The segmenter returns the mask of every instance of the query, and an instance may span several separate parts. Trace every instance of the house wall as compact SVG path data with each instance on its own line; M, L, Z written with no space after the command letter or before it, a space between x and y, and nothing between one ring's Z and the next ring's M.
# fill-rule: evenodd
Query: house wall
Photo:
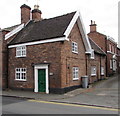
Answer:
M13 48L9 49L9 86L10 88L25 89L33 90L34 88L34 66L32 65L36 64L47 63L49 64L49 74L53 72L53 75L51 76L49 75L49 84L50 89L53 88L59 88L61 87L60 82L61 84L60 73L61 75L60 62L60 54L62 43L60 42L56 42L54 43L49 43L30 46L26 46L27 53L27 57L23 58L16 58L16 48ZM16 81L15 78L15 68L27 68L27 81L23 82L24 81Z
M117 50L117 65L118 71L117 69L119 75L120 73L120 49L118 47Z
M87 58L87 74L89 77L89 84L93 83L100 80L105 79L106 75L106 56L103 56L95 53L95 59L90 59L88 55ZM94 66L96 67L96 75L95 76L91 76L91 67ZM104 67L104 75L101 75L101 67Z
M81 84L81 76L87 75L86 74L86 63L85 48L82 39L82 37L79 31L77 24L75 24L69 36L70 41L58 42L42 44L39 45L27 46L26 51L27 49L27 57L23 58L16 58L16 48L10 48L9 51L9 75L9 86L10 88L25 89L34 89L34 71L33 66L34 64L47 63L49 64L49 74L51 73L54 75L49 75L49 82L50 92L55 93L63 93L80 86ZM15 78L15 68L23 68L27 68L27 81L23 82L24 81L16 81ZM73 81L73 75L72 68L74 67L79 67L79 79ZM77 42L78 44L78 54L72 53L72 41Z
M2 65L1 69L2 73L1 77L2 75L2 88L4 89L8 88L8 50L7 45L15 36L15 35L6 40L5 39L5 35L10 31L2 30L2 41L1 46L2 50L1 48L2 52L1 50Z
M106 36L97 32L92 32L87 35L101 48L106 54L107 49L106 46L107 48L106 43Z
M117 49L117 44L114 42L113 42L106 38L106 36L98 32L92 32L87 35L102 49L107 55L106 60L106 68L107 74L105 75L110 76L117 72L113 71L113 69L110 69L110 60L112 60L114 54L116 54L115 51L116 53L115 49ZM109 49L109 45L110 43L113 47L114 45L115 50L114 48L114 53L109 52L107 51L111 51Z
M7 41L5 41L4 37L5 39L5 34L6 34L10 31L7 31L3 30L2 33L2 41L1 45L2 49L1 48L2 52L1 50L2 54L1 52L2 57L1 55L2 59L2 68L1 66L2 76L1 74L2 78L2 87L3 89L7 88L7 81L8 83L7 78L7 72L8 66L7 68L8 64L7 66L8 63L7 58Z
M107 75L110 76L117 72L117 70L115 71L113 71L113 61L112 64L112 68L110 68L110 60L114 61L113 60L113 56L116 55L117 55L117 44L116 44L113 42L109 40L107 40ZM117 59L114 59L116 62L117 65ZM110 48L110 44L111 46L111 51Z
M69 41L65 41L64 44L64 46L62 46L61 55L61 87L64 88L71 86L69 87L75 87L76 85L76 87L81 85L81 76L87 75L86 74L86 63L85 48L82 38L82 37L77 24L75 24L68 38L69 38ZM79 67L79 79L77 80L73 80L73 75L72 68L75 67ZM78 52L77 54L72 52L72 41L77 43L78 45Z
M0 88L2 88L2 48L3 38L1 28L0 30Z

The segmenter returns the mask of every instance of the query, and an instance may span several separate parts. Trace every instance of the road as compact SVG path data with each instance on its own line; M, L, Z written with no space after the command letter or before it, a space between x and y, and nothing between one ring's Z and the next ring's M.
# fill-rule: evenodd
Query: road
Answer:
M76 96L72 95L75 97L68 98L61 100L58 101L70 102L68 101L82 104L94 105L101 106L116 108L118 108L118 92L119 94L118 89L118 77L120 77L120 75L118 76L117 76L110 78L107 80L102 81L98 83L89 91L85 93L80 94ZM119 80L120 82L120 79Z
M7 97L3 97L3 114L118 114L117 109L108 108L96 107L82 105L72 104L59 103L43 101L32 100L28 100L17 98Z

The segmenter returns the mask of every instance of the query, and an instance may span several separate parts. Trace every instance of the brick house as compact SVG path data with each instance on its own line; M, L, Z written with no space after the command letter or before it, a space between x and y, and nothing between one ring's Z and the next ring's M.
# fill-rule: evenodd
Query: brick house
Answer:
M100 80L102 80L106 78L106 53L93 41L90 37L89 40L92 48L94 51L94 59L89 59L91 58L87 57L87 74L89 77L89 82L90 84Z
M1 53L0 57L1 55L0 62L0 66L1 64L0 69L1 67L0 72L1 70L0 75L1 77L0 78L2 78L2 87L3 89L7 88L8 78L7 80L8 74L8 51L7 44L12 40L15 35L13 32L14 31L16 31L16 27L17 29L20 25L21 24L10 27L0 30L0 41L1 39L0 44L0 48L1 46L0 51L0 55Z
M6 78L8 83L7 83L9 88L14 89L31 90L35 92L56 93L64 93L73 89L77 88L81 86L81 77L87 75L89 76L89 83L93 83L104 78L106 73L105 63L106 55L102 49L90 39L86 35L84 26L79 12L74 12L60 16L48 19L42 19L41 16L42 12L39 10L39 6L35 4L35 8L32 11L32 20L30 20L30 16L31 8L26 5L21 5L21 24L5 35L4 41L7 41L7 57L8 60L7 65L8 73Z
M97 32L97 26L94 21L91 21L90 29L90 33L88 33L88 36L102 49L107 55L106 59L106 63L107 67L106 65L107 76L113 75L113 74L117 72L117 56L116 58L117 54L117 44L112 37L107 36L101 33Z
M2 36L2 31L0 27L0 88L2 88L2 39L3 41Z
M117 51L117 63L118 61L117 65L118 69L118 73L120 74L120 48L118 46Z

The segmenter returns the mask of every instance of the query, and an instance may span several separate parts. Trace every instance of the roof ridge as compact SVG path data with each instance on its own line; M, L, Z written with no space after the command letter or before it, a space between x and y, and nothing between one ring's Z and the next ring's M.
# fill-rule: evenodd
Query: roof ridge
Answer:
M73 11L75 12L67 13L62 15L54 16L56 17L46 18L42 20L41 21L55 19L53 18L57 18L69 15L73 13L76 13L78 11Z

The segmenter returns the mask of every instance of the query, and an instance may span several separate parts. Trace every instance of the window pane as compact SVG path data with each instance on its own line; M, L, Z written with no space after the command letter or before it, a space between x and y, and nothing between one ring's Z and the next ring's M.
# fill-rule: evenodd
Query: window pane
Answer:
M16 50L16 56L19 57L26 56L26 46L21 46L23 47L17 47Z
M78 53L78 44L76 42L72 42L72 52L77 53Z
M91 75L96 75L96 68L97 67L93 66L91 68Z
M73 67L73 79L78 79L79 77L79 72L78 67Z
M15 78L19 80L25 80L26 78L26 68L16 68L16 77Z

